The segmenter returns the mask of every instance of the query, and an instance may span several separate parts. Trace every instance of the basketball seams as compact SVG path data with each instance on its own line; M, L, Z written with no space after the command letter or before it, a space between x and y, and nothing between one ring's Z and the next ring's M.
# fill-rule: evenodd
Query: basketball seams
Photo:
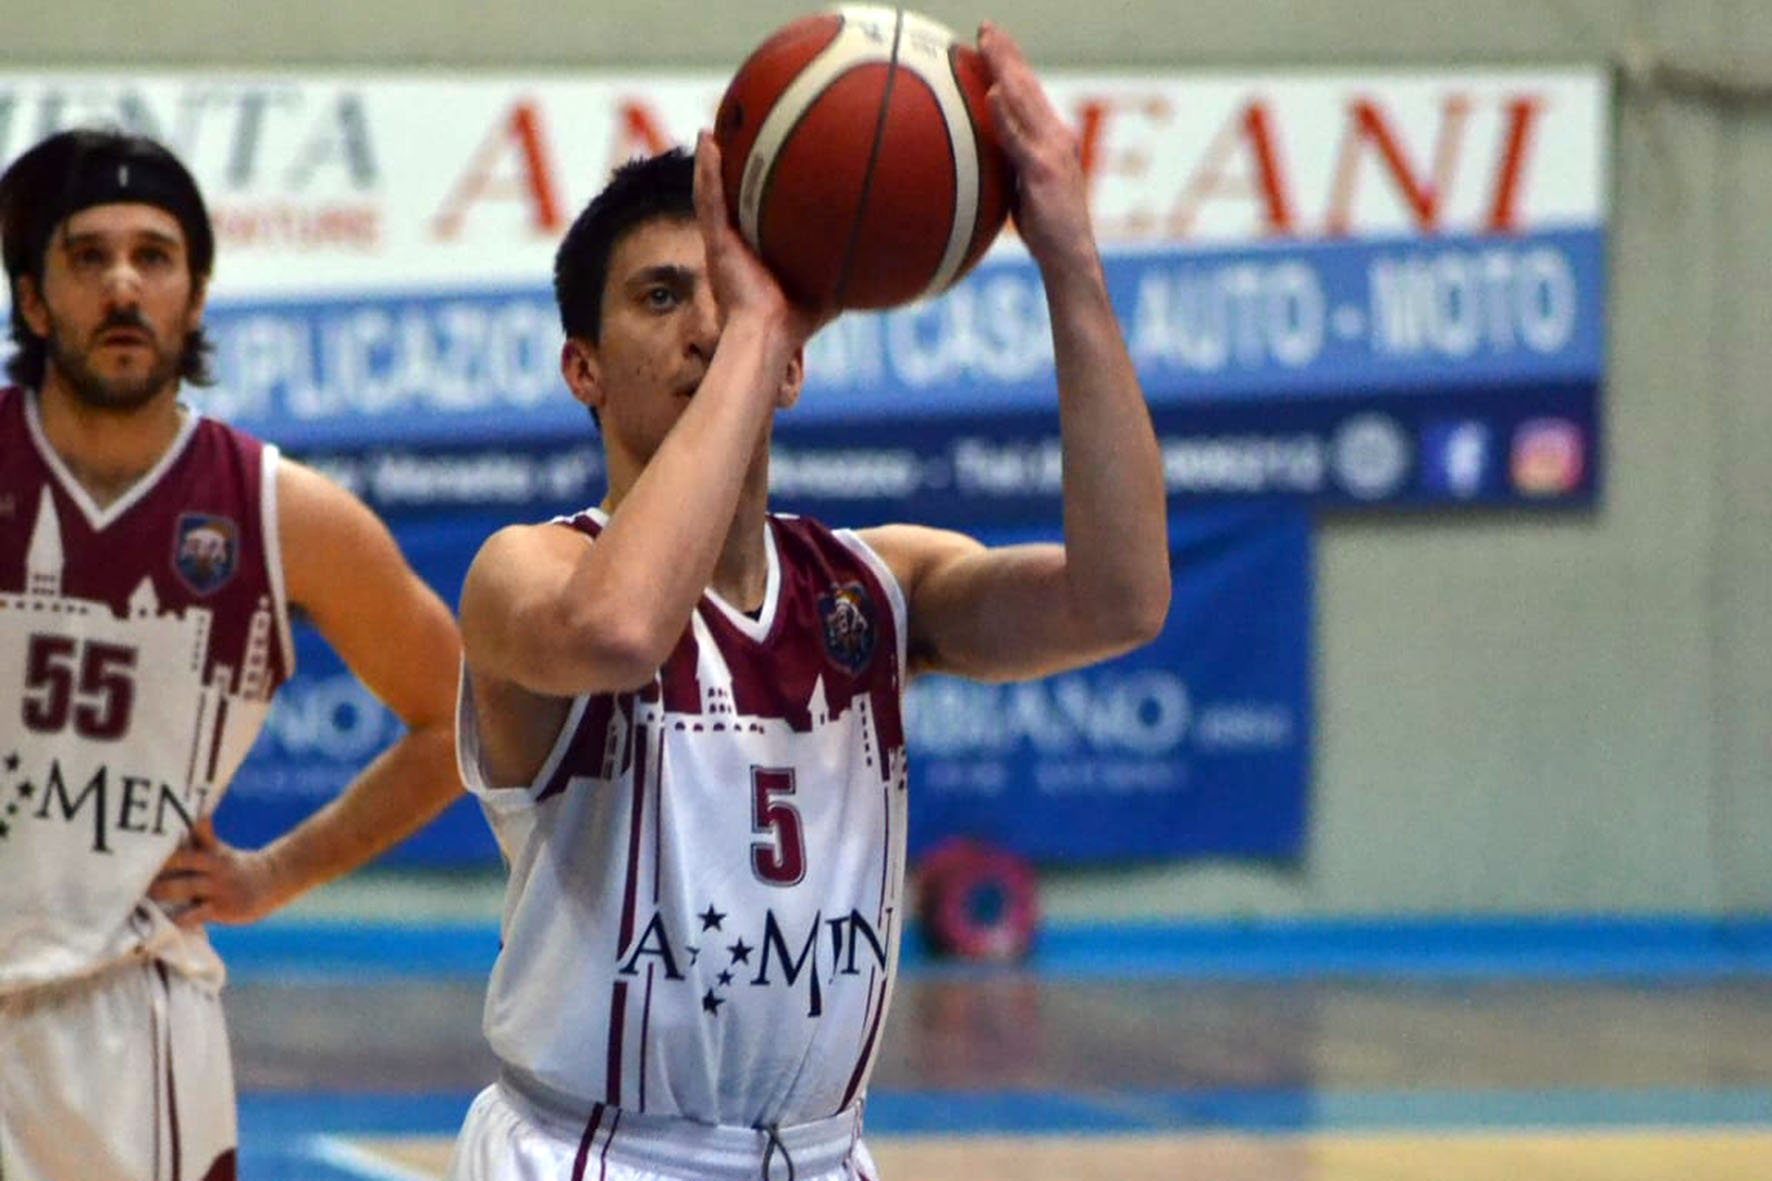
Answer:
M741 235L797 300L846 308L891 308L936 295L953 287L980 258L1004 222L1006 167L982 96L989 79L974 50L958 41L945 25L905 9L841 4L823 14L793 22L764 42L741 67L722 101L719 122L730 213Z
M943 115L942 121L952 163L954 188L953 211L948 240L940 265L922 295L927 296L938 293L953 283L967 259L976 230L980 199L980 183L977 136L972 121L972 112L963 95L950 48L941 58L946 69L914 70L929 89Z
M759 128L744 164L738 202L740 231L753 249L762 252L761 219L775 165L785 146L821 96L854 67L890 59L870 47L867 38L846 21L833 38L801 70L770 107Z
M942 115L942 122L952 170L953 204L947 244L939 266L921 295L926 298L950 287L967 263L980 211L981 186L978 137L971 108L957 74L956 57L962 47L946 26L914 13L903 13L904 20L915 28L908 39L913 53L907 64L928 89Z
M857 246L869 203L896 80L901 67L900 54L905 13L902 8L897 9L891 49L887 61L887 69L875 118L875 124L867 161L863 170L860 188L840 263L832 301L841 307L851 277Z

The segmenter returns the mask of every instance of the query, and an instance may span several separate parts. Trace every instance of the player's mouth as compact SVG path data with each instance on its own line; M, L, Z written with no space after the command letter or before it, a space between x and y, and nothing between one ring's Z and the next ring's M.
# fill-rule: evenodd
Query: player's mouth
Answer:
M143 329L110 329L99 334L98 343L101 347L116 348L150 348L154 345L152 336Z

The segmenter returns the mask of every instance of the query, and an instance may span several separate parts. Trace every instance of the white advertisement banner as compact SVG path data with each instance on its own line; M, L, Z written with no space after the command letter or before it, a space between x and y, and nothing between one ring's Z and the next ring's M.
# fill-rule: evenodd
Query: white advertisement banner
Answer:
M572 218L622 159L684 142L710 122L726 80L718 74L493 75L477 74L228 74L182 71L149 74L0 72L0 160L8 161L48 133L77 125L108 124L154 135L191 164L211 204L221 242L214 295L220 299L546 286L555 245ZM1608 86L1601 70L1439 71L1157 75L1050 73L1048 90L1078 131L1099 234L1109 249L1229 247L1349 239L1503 235L1601 227L1605 219Z

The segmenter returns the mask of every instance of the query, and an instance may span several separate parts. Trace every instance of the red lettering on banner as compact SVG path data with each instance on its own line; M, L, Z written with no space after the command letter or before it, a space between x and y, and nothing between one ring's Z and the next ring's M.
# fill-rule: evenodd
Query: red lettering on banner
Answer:
M1373 145L1420 230L1431 234L1439 228L1442 198L1450 187L1457 164L1470 102L1464 95L1452 95L1445 98L1431 175L1426 178L1417 177L1378 105L1369 99L1355 99L1349 107L1350 126L1342 139L1329 208L1325 220L1325 232L1333 237L1347 235L1351 225L1359 165L1365 144Z
M1103 128L1113 109L1113 105L1104 99L1084 99L1080 104L1077 123L1079 138L1079 157L1082 170L1086 178L1092 182L1099 172L1102 153Z
M337 251L370 252L382 247L382 212L376 205L354 203L312 204L277 201L231 203L224 200L211 207L211 218L217 240L231 251L247 249L271 251Z
M1253 198L1258 205L1265 235L1271 237L1292 236L1296 228L1272 128L1271 115L1265 103L1254 100L1224 124L1188 182L1170 220L1170 232L1177 238L1186 238L1204 202L1224 198ZM1229 173L1226 166L1239 149L1247 153L1252 172Z
M433 222L433 235L444 240L457 237L469 206L491 198L513 198L528 202L531 228L536 235L554 236L563 228L559 202L554 191L551 166L544 149L539 113L531 101L521 101L512 108L508 117L493 126ZM514 152L518 170L516 178L501 178L495 171L502 158Z
M1097 181L1110 174L1128 178L1143 177L1150 169L1149 153L1132 150L1110 153L1107 148L1109 123L1128 113L1140 115L1152 122L1166 121L1172 112L1169 103L1161 97L1119 100L1092 96L1078 102L1076 123L1080 164L1089 190L1093 193ZM1110 235L1125 233L1136 235L1150 232L1154 218L1150 210L1135 210L1126 215L1124 224L1105 227Z
M612 145L612 168L636 156L653 156L668 150L676 142L664 130L660 119L648 105L638 99L627 99L618 104L617 132Z
M1517 202L1534 121L1544 108L1544 99L1535 95L1513 98L1506 105L1506 138L1496 170L1495 189L1488 216L1487 228L1494 233L1511 233L1519 228Z

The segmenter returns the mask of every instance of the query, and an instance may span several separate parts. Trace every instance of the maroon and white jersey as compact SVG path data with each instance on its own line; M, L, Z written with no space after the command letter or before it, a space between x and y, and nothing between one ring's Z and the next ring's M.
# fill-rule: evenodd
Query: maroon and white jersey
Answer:
M674 650L651 684L635 692L577 697L544 766L530 785L489 785L479 758L473 701L464 681L458 730L463 778L482 800L510 867L500 955L490 982L484 1025L492 1048L520 1083L587 1113L597 1104L711 1123L752 1127L822 1120L850 1106L863 1095L889 999L901 930L905 823L905 762L901 707L905 660L905 606L900 588L879 557L856 536L795 517L771 516L766 527L767 591L755 619L706 592ZM594 538L607 518L594 510L560 523Z
M71 475L44 437L34 392L0 390L0 900L0 993L86 975L143 950L192 975L220 980L221 966L203 936L180 933L144 895L153 877L196 820L211 812L261 726L273 691L290 674L292 661L276 527L276 449L191 412L162 460L123 497L101 509Z

